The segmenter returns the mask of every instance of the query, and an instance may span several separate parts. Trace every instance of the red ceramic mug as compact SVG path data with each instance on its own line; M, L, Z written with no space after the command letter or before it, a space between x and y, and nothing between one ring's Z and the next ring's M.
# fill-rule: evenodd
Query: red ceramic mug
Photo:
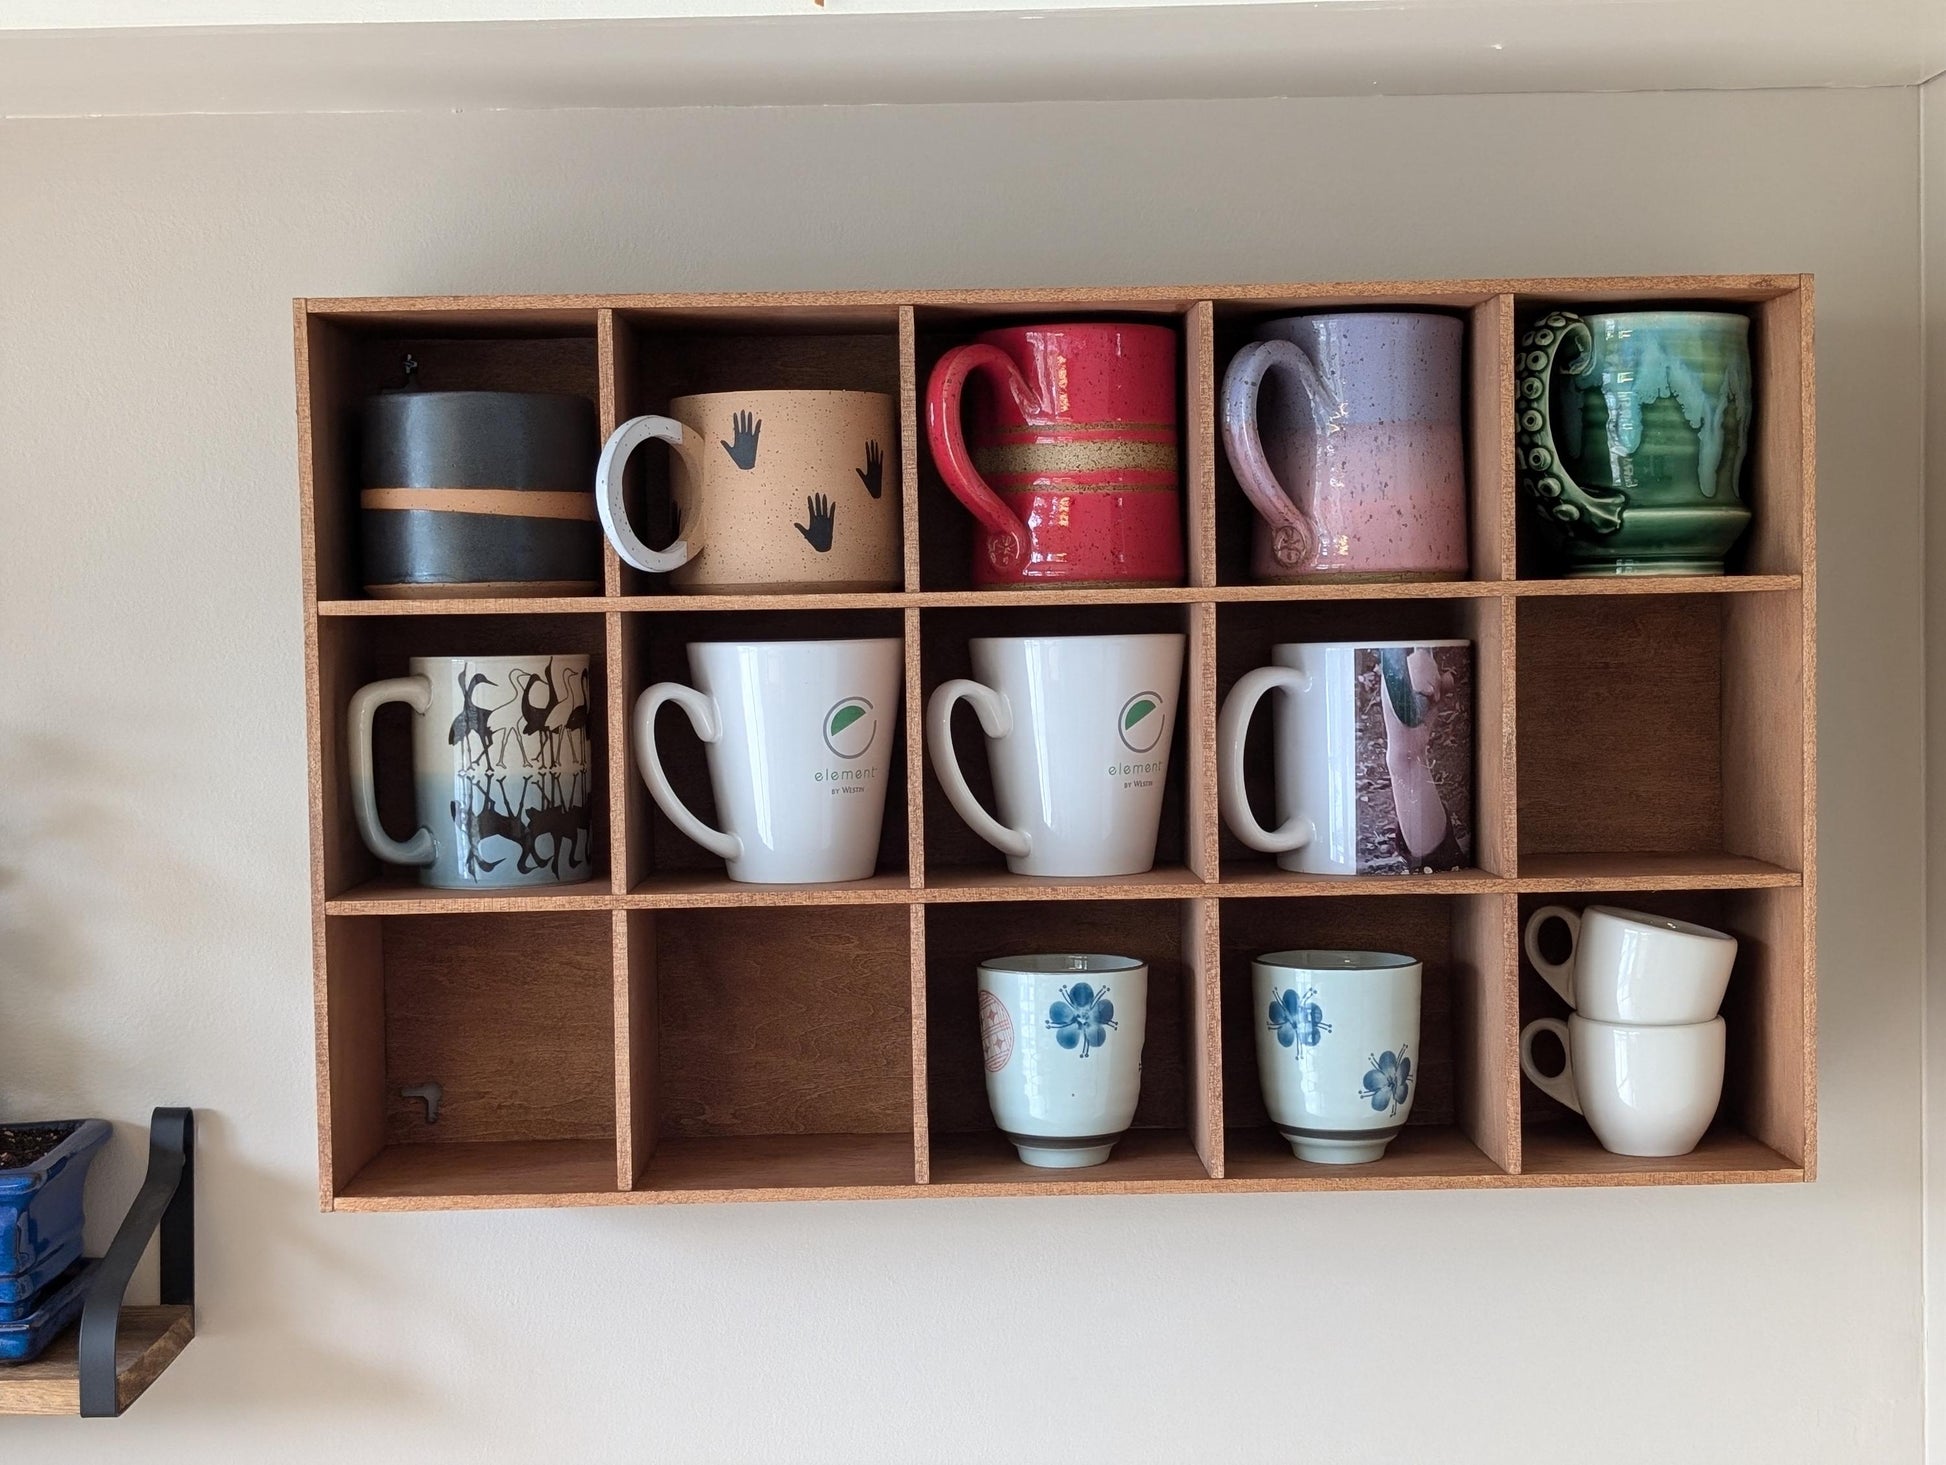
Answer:
M982 532L973 563L974 586L1179 585L1185 573L1178 470L1177 333L1166 326L1117 323L1046 323L996 329L947 352L934 367L927 388L928 435L936 464L947 486L974 515ZM962 393L977 372L991 389L973 394L970 422L962 426Z

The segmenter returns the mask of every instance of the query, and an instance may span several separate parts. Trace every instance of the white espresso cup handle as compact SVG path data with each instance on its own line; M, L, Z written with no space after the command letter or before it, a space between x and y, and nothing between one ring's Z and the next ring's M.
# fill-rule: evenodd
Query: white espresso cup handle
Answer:
M664 682L652 685L639 696L634 711L634 735L638 766L654 802L682 833L710 852L730 862L741 858L744 848L738 836L715 829L699 820L681 801L666 777L655 741L655 716L664 702L674 702L686 712L697 736L706 744L716 742L722 735L721 719L713 700L702 692L679 683Z
M1523 949L1533 967L1571 1008L1575 1006L1574 987L1574 973L1580 933L1581 916L1573 910L1559 905L1546 905L1535 910L1526 923L1523 934ZM1540 929L1549 919L1559 919L1568 927L1570 948L1566 961L1559 963L1550 962L1540 953L1538 937Z
M350 701L347 720L347 736L354 814L361 837L373 854L390 863L408 866L427 866L435 863L436 851L433 833L422 826L404 843L393 840L382 827L377 806L373 761L373 724L377 709L389 702L404 702L424 716L431 704L431 680L420 674L370 683L355 692Z
M1298 811L1276 831L1268 831L1259 824L1249 804L1244 777L1244 747L1251 718L1260 700L1274 687L1300 694L1310 691L1312 681L1308 673L1288 666L1270 666L1248 672L1233 688L1221 709L1218 732L1219 801L1221 812L1234 835L1250 848L1267 853L1285 853L1305 847L1314 838L1314 821Z
M1012 734L1013 722L1010 706L996 690L971 679L954 679L941 684L933 693L927 705L926 734L934 770L952 806L973 831L1010 858L1025 859L1032 849L1028 833L1006 826L989 814L975 798L958 764L952 741L951 720L954 707L962 698L972 706L988 739L1002 739Z
M1521 1031L1519 1053L1520 1063L1523 1073L1540 1090L1577 1113L1584 1112L1575 1091L1568 1024L1559 1019L1545 1016L1530 1023ZM1553 1033L1562 1047L1563 1065L1559 1074L1544 1075L1536 1068L1532 1051L1534 1038L1543 1031Z
M664 550L651 549L635 533L627 519L624 498L625 468L636 447L650 440L664 441L693 462L702 440L678 420L661 416L638 416L621 424L605 443L597 467L595 493L597 512L609 540L622 560L640 570L653 573L674 571L702 552L702 526L700 522L680 524L678 537Z

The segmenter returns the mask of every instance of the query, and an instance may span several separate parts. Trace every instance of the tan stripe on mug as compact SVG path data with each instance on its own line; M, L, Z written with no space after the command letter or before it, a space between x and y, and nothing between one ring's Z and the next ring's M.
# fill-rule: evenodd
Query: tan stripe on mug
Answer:
M360 506L368 510L421 510L482 515L593 521L597 514L591 493L573 491L437 488L365 488L360 494Z

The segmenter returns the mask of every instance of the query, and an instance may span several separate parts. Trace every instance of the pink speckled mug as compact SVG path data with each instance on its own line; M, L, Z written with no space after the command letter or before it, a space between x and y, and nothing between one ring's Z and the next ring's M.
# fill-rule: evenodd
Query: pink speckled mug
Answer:
M1223 385L1222 426L1225 449L1240 485L1258 511L1252 561L1254 578L1270 582L1330 579L1436 580L1464 578L1468 569L1464 452L1461 422L1463 322L1455 317L1424 313L1376 312L1285 317L1266 322L1230 363Z

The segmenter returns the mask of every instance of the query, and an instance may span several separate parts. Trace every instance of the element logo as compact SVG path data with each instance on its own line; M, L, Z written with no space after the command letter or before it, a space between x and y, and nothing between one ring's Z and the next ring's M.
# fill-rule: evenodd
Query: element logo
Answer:
M823 736L829 750L838 758L851 761L863 756L874 743L877 721L870 701L861 697L852 697L840 701L827 711L823 720Z
M1130 698L1121 709L1118 721L1118 735L1126 747L1137 753L1147 753L1156 747L1164 731L1166 720L1159 693L1146 690Z

